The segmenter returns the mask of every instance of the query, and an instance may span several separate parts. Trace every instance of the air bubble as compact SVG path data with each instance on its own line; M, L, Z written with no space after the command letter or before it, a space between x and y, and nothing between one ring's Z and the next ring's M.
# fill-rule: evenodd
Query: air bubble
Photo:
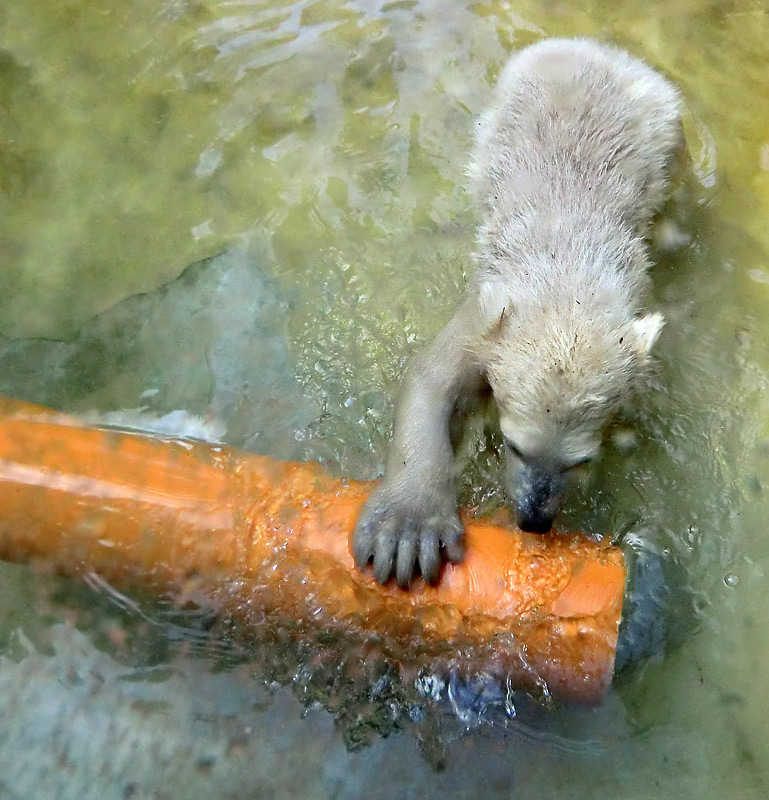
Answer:
M739 576L733 573L729 573L724 576L724 581L725 585L732 588L736 587L739 583Z

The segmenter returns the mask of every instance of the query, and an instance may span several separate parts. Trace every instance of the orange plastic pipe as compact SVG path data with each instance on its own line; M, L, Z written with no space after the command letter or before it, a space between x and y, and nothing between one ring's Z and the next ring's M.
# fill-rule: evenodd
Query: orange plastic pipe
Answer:
M0 557L16 561L45 560L62 573L75 575L94 572L117 587L146 586L179 599L202 596L243 622L242 629L264 630L264 618L339 633L374 641L407 676L421 667L457 667L498 675L515 687L581 702L599 701L612 677L625 578L621 551L578 534L537 535L465 516L468 555L462 564L446 566L437 587L419 583L409 591L380 585L354 567L348 541L371 484L332 478L317 464L281 462L219 446L80 426L74 418L40 407L0 398Z

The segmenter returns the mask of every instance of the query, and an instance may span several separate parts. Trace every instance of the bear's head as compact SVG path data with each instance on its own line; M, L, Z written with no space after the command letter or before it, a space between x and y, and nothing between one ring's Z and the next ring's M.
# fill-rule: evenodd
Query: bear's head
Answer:
M486 297L482 311L486 322L485 371L497 405L506 452L509 496L516 509L519 526L526 531L547 532L560 508L570 472L597 457L605 428L622 403L628 399L646 369L649 353L664 324L661 313L629 317L606 303L557 302L550 306L505 304L503 291L492 300Z

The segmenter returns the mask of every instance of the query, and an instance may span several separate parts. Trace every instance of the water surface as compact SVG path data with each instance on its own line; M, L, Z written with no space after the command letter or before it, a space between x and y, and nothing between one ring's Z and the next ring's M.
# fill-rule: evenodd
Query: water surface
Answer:
M50 579L17 566L0 566L0 672L8 688L0 730L0 785L11 797L40 795L60 780L57 797L156 797L174 775L175 797L249 797L268 774L272 795L291 797L299 779L318 796L476 796L478 786L494 797L634 797L763 798L769 795L769 639L763 619L769 547L763 528L769 448L769 313L769 7L763 2L517 2L141 0L128 4L9 0L0 20L0 392L141 425L182 409L168 424L276 456L322 460L337 473L372 478L382 470L398 383L407 360L448 319L471 269L475 217L462 180L475 117L488 101L496 75L510 52L547 35L588 35L617 43L664 71L683 91L689 160L667 211L686 239L675 251L656 253L654 305L667 315L653 387L611 434L603 461L569 500L564 523L602 533L618 531L664 556L686 612L672 618L670 634L684 643L622 678L603 709L558 720L550 734L510 719L506 735L498 726L444 726L446 773L434 774L409 733L382 740L350 756L327 711L315 710L304 720L284 689L264 699L264 672L244 679L249 661L193 646L178 619L165 628L114 607L86 587L49 587ZM501 502L495 433L476 424L464 447L463 500L492 508ZM98 661L100 700L118 722L87 750L76 743L103 710L71 690L48 698L35 689L38 680L88 688ZM151 746L133 783L110 743L115 737L163 743L163 757ZM59 734L73 737L67 773L42 721L53 707L64 710ZM220 738L243 743L210 765L204 748ZM200 684L217 688L202 709L191 703ZM31 733L22 750L14 733L22 722ZM373 786L364 777L373 769L391 777ZM252 690L255 697L248 721L239 712ZM82 716L64 713L75 700Z

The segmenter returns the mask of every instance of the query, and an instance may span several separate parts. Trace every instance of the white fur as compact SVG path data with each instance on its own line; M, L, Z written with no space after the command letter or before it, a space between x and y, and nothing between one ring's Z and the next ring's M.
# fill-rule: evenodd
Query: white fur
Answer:
M534 454L564 463L595 447L607 415L629 394L664 321L659 313L641 317L649 264L644 236L651 218L664 199L668 165L680 140L679 100L673 87L645 64L616 49L587 40L552 40L529 47L510 59L499 80L495 102L479 123L478 139L470 170L472 189L484 214L478 235L477 268L473 286L487 333L486 371L500 409L503 431L521 447L524 438Z
M364 507L353 538L354 556L361 568L373 557L375 578L384 583L394 572L399 585L408 586L417 563L426 580L437 579L441 557L456 561L462 558L462 527L457 514L449 430L452 414L466 396L489 384L494 394L507 447L511 486L507 489L525 529L547 531L560 505L569 468L597 453L605 423L634 387L664 322L660 313L642 314L649 264L643 235L664 197L668 166L679 143L679 103L675 90L648 66L613 48L581 39L545 41L525 49L511 59L499 79L495 102L479 124L478 140L470 170L472 187L483 216L478 236L478 267L462 306L432 343L411 362L402 386L385 477Z

